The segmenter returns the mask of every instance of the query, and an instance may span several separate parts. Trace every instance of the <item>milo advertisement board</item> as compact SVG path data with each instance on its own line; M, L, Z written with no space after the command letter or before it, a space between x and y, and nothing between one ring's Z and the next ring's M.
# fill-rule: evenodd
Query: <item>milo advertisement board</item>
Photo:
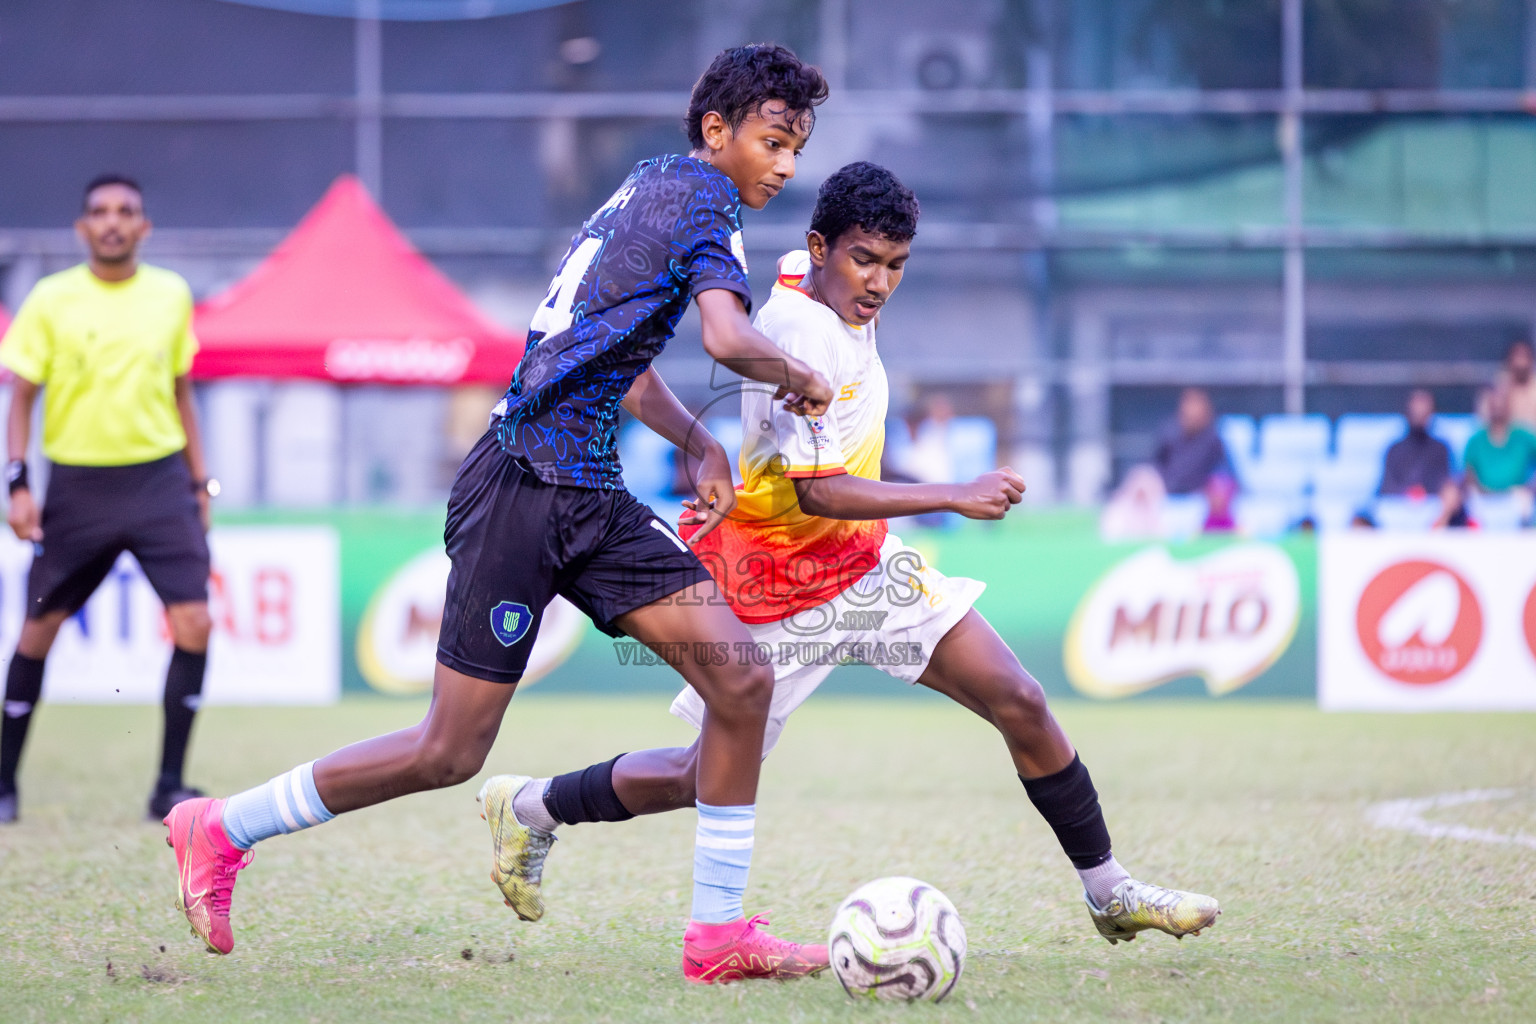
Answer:
M1182 698L1315 697L1317 544L1304 534L1273 542L1211 536L1180 544L1103 542L1087 513L1030 511L996 524L964 522L948 530L914 530L899 522L892 527L946 575L972 577L987 584L976 606L1052 696L1104 700ZM449 567L442 545L442 512L354 511L246 517L246 521L326 524L335 528L341 546L341 675L344 691L409 696L429 693ZM540 692L675 692L679 678L662 657L626 639L606 637L565 600L557 599L544 613L524 684ZM914 689L862 664L835 670L822 688L827 693L908 696ZM502 627L514 633L527 627L520 609Z

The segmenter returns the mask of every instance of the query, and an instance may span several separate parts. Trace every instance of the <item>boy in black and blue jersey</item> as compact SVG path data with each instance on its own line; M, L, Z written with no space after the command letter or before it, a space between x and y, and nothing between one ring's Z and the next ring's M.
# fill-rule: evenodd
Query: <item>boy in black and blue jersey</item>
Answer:
M685 938L684 975L700 982L808 975L827 966L826 948L776 940L743 915L742 898L753 844L754 804L773 677L769 667L710 664L709 652L716 644L751 641L691 548L624 489L614 436L620 406L686 451L700 505L712 511L711 530L736 503L729 458L721 446L697 425L651 367L691 300L700 306L705 350L729 369L778 387L788 408L807 416L824 414L833 394L825 378L751 328L739 207L762 208L789 180L827 90L822 75L780 46L739 47L720 54L694 87L686 124L692 152L644 160L578 232L531 324L527 350L488 430L461 466L449 500L445 540L452 563L430 710L418 726L344 748L226 800L199 799L181 803L165 818L182 876L178 904L212 951L226 953L234 946L228 918L233 882L255 842L409 793L461 783L479 771L528 659L545 606L558 593L586 611L602 629L683 655L675 664L709 709L700 742L693 912ZM544 912L534 880L551 839L519 822L510 805L517 777L503 776L480 791L495 846L494 878L519 916L534 921ZM628 816L619 806L593 810L601 816Z

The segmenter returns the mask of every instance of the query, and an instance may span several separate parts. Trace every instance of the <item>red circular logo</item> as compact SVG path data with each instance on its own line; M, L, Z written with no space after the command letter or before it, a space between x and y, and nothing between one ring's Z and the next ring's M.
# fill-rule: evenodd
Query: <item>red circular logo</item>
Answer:
M1484 619L1476 595L1460 575L1443 564L1426 561L1405 561L1385 568L1364 588L1357 610L1357 630L1361 646L1369 660L1383 673L1403 683L1419 685L1437 684L1455 676L1469 664L1481 643ZM1533 610L1528 602L1526 613L1527 633L1531 634Z

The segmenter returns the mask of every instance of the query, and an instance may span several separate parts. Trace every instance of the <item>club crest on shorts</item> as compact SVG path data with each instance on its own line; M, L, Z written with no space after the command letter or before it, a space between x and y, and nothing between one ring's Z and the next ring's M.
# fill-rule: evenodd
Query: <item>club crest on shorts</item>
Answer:
M533 617L530 609L524 604L508 601L502 601L491 610L490 617L492 631L498 641L505 647L511 647L523 638L531 628Z

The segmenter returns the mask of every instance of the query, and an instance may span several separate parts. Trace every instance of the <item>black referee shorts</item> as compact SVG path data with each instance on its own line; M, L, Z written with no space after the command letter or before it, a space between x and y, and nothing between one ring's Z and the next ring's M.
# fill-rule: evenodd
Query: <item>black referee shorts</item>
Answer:
M211 558L184 456L178 453L147 463L103 467L54 464L51 468L41 519L44 540L37 545L28 578L27 616L34 619L55 611L77 612L109 573L122 552L131 552L163 603L206 602Z
M481 438L459 469L449 500L444 539L451 564L437 659L447 667L478 679L512 684L522 678L545 606L557 593L578 606L609 636L623 635L613 621L628 612L711 578L702 563L667 524L625 490L600 490L547 484L500 449L493 429Z

